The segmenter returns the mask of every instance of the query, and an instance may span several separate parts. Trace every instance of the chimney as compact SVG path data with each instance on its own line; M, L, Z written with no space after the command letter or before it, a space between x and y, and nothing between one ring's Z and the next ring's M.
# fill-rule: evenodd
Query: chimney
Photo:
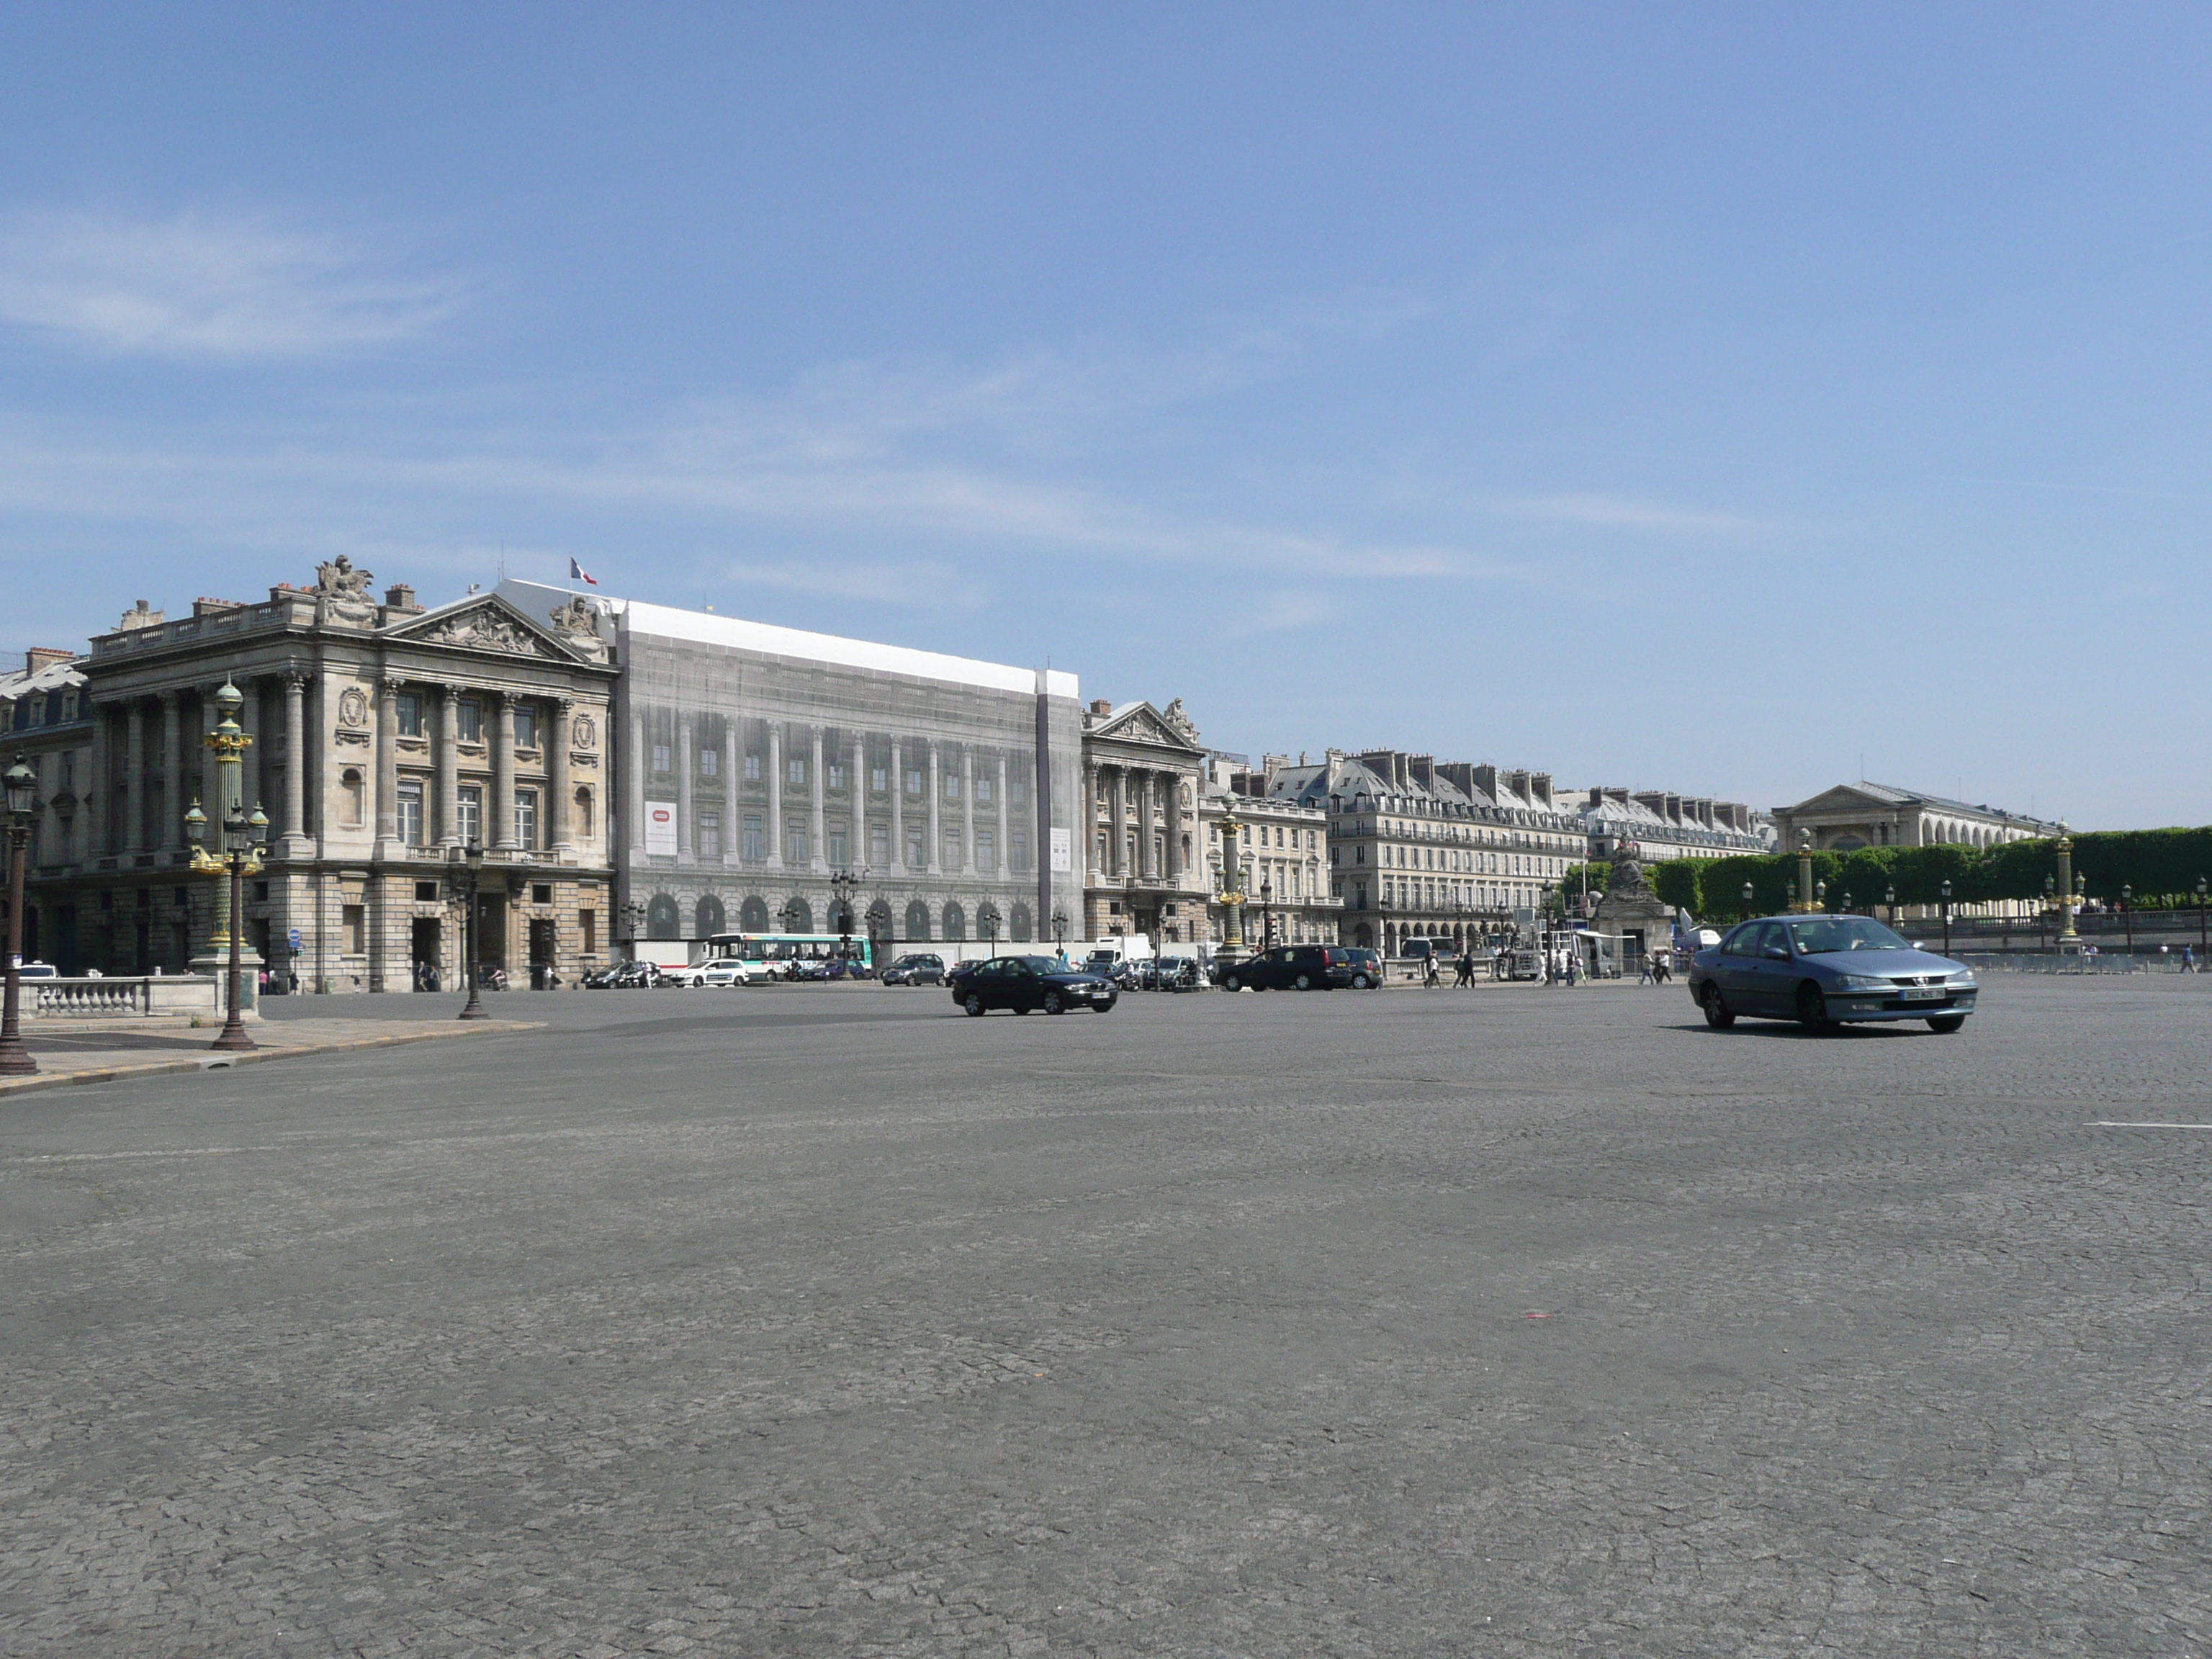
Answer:
M129 632L160 625L165 622L165 613L150 608L148 601L139 599L131 610L124 612L117 626L117 631Z
M1491 763L1482 763L1471 768L1471 781L1480 795L1494 802L1498 793L1498 777L1497 767Z
M1102 699L1096 699L1090 704L1090 712L1092 715L1103 717L1112 713L1112 705L1109 700Z
M1637 792L1632 798L1636 802L1644 806L1656 816L1663 818L1667 816L1666 810L1667 797L1661 792Z
M1415 755L1407 757L1409 775L1419 789L1425 793L1434 793L1434 758L1428 755Z
M415 590L407 584L394 584L387 589L385 600L386 609L394 612L415 613L423 609L417 604Z
M245 602L207 597L195 599L192 615L196 618L222 615L246 608Z
M1528 770L1516 769L1503 774L1503 781L1507 792L1514 795L1525 798L1528 793L1532 775Z
M1548 809L1553 805L1552 775L1534 772L1531 776L1531 787L1533 796Z
M34 676L57 663L65 663L75 659L76 653L69 650L52 647L30 647L26 653L26 674Z

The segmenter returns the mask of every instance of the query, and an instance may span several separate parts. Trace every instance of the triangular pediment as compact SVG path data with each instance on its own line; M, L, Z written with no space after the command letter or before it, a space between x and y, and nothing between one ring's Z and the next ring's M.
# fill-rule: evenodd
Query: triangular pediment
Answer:
M1838 786L1785 810L1794 817L1838 811L1893 811L1902 803L1885 793L1878 794L1846 783Z
M385 629L386 637L416 643L442 646L568 663L586 659L576 649L515 607L494 594L484 594L452 604Z
M1147 702L1139 702L1119 709L1094 726L1089 735L1094 738L1109 738L1167 747L1196 757L1205 752L1176 728Z

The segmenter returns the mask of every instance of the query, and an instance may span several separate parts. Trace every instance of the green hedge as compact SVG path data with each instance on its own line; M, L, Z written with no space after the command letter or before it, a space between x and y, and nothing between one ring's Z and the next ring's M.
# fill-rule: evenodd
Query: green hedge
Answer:
M1948 879L1954 903L2038 898L2056 871L2056 848L2050 840L2037 839L1979 849L1960 845L1871 848L1848 853L1819 852L1812 855L1815 881L1826 881L1830 908L1839 908L1847 891L1855 908L1868 912L1883 904L1893 884L1900 904L1936 905ZM2137 909L2194 904L2197 879L2212 874L2212 827L2088 833L2074 837L2074 868L2092 896L2112 902L2130 884ZM1662 899L1705 920L1732 918L1743 909L1742 885L1752 884L1753 913L1783 910L1794 899L1797 859L1794 854L1662 861L1648 867L1654 889Z

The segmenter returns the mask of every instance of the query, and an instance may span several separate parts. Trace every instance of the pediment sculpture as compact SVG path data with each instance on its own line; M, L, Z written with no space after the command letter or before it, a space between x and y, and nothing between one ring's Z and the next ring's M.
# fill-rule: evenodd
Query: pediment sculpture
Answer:
M532 656L551 656L543 641L528 629L487 606L445 617L413 636L427 642Z

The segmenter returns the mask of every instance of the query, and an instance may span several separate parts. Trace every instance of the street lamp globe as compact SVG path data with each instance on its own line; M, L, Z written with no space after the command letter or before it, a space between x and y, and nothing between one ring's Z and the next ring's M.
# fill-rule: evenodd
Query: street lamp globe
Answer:
M185 825L187 839L195 845L204 844L210 820L196 798L185 817Z

